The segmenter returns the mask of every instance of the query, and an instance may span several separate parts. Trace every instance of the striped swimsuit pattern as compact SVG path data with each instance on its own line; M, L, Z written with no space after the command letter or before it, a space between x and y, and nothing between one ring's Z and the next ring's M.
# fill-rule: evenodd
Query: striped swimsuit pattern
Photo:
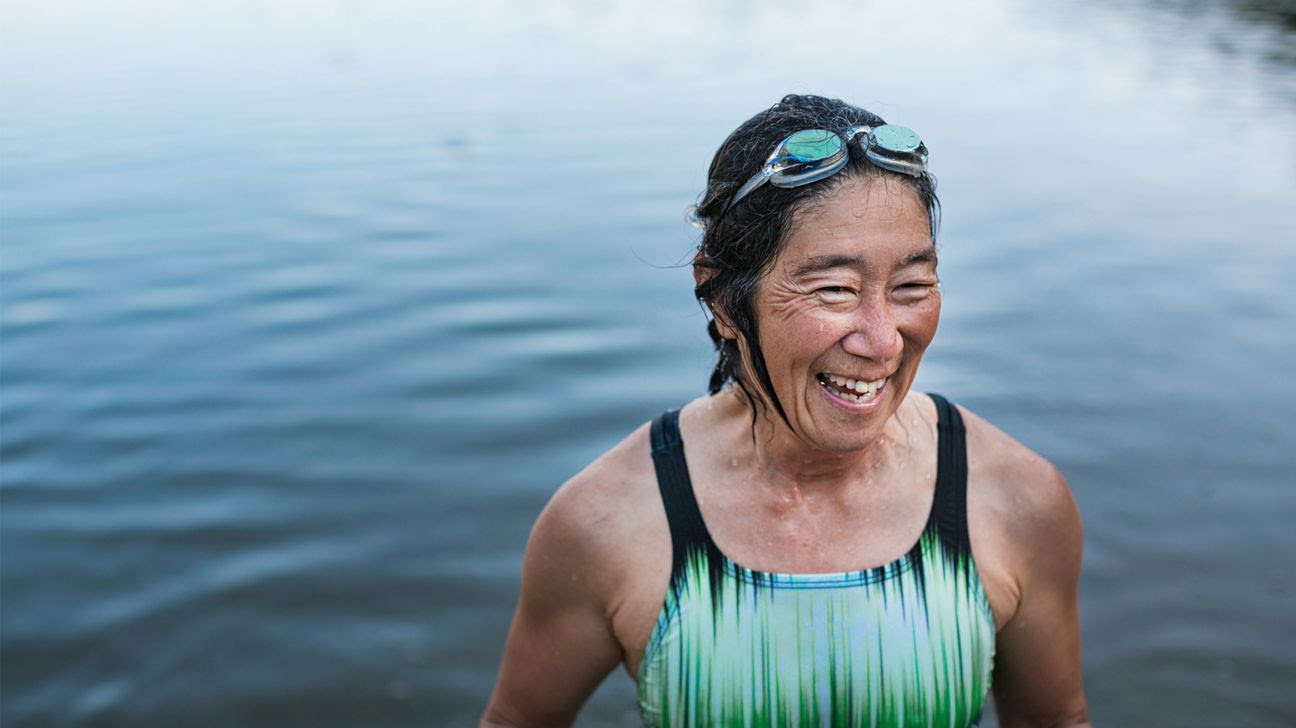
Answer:
M818 574L791 574L756 571L734 563L717 548L704 523L689 478L676 411L664 413L652 425L653 458L672 537L673 564L671 582L639 669L638 702L645 724L652 726L938 726L949 728L976 725L989 687L994 653L994 622L971 556L966 521L966 437L959 411L940 395L931 395L938 409L939 452L935 494L925 530L909 551L890 564L858 571Z

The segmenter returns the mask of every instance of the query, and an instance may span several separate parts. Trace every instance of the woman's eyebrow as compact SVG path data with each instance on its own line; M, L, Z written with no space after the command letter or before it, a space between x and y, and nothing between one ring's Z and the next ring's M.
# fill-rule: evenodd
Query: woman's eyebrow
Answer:
M905 255L898 260L898 267L902 267L917 263L937 263L937 253L934 247L930 247Z
M812 257L793 270L793 277L800 277L830 269L842 267L868 267L867 261L863 258L857 256L843 255L824 255ZM928 247L902 256L897 262L897 267L903 267L919 263L937 263L937 254L934 247Z
M800 265L793 272L793 277L799 277L834 268L844 267L867 266L866 262L858 256L840 255L823 255L813 257Z

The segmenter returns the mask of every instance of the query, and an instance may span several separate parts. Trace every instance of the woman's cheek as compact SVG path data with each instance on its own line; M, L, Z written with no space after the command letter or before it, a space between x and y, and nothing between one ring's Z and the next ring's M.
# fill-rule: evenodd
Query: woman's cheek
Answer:
M906 306L907 314L904 319L912 337L928 343L933 338L939 323L941 308L941 298L938 291L933 291L931 295L911 305Z

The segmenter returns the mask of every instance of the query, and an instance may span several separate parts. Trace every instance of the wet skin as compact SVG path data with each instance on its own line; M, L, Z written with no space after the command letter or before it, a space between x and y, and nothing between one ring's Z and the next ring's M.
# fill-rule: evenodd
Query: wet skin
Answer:
M680 413L691 479L706 526L722 552L741 565L765 571L795 573L838 572L889 563L913 545L926 521L934 488L937 437L934 404L923 394L908 396L918 365L938 326L941 302L926 211L911 187L891 177L844 177L818 201L800 210L780 252L755 290L754 309L766 365L788 424L767 407L752 428L752 405L736 386L691 402ZM538 519L526 549L519 600L495 691L481 724L488 726L567 725L596 686L619 662L634 677L669 584L672 546L644 425L561 487ZM1087 725L1080 661L1076 593L1082 540L1080 522L1066 482L1052 465L974 414L960 407L968 428L968 523L972 553L997 626L994 688L1001 726ZM841 393L843 378L882 384L850 395ZM738 338L719 311L716 320L722 336Z

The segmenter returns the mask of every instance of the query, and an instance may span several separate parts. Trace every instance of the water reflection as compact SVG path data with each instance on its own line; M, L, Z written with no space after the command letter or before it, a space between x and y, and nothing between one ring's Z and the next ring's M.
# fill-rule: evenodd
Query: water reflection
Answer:
M809 17L860 31L858 40L791 47L808 22L805 9L777 3L622 2L542 5L266 2L207 6L29 4L4 8L0 287L2 682L4 725L394 725L470 723L486 700L516 592L516 573L529 523L555 486L638 423L702 390L711 357L684 260L694 235L679 213L699 192L708 155L737 121L791 89L832 93L871 107L929 139L946 209L941 241L947 313L918 385L957 397L1058 462L1073 484L1088 526L1083 612L1093 717L1103 724L1269 725L1296 714L1288 694L1294 670L1284 642L1296 589L1282 556L1293 549L1290 426L1296 349L1284 333L1296 310L1283 285L1293 278L1292 8L1286 3L985 4L817 3ZM585 711L585 725L634 723L630 683L616 674Z
M1251 56L1280 67L1296 64L1296 4L1288 0L1232 0L1228 2L1150 3L1157 11L1181 15L1193 22L1199 22L1208 24L1212 47L1224 53ZM1247 31L1239 34L1239 25ZM1277 68L1280 73L1289 69Z

